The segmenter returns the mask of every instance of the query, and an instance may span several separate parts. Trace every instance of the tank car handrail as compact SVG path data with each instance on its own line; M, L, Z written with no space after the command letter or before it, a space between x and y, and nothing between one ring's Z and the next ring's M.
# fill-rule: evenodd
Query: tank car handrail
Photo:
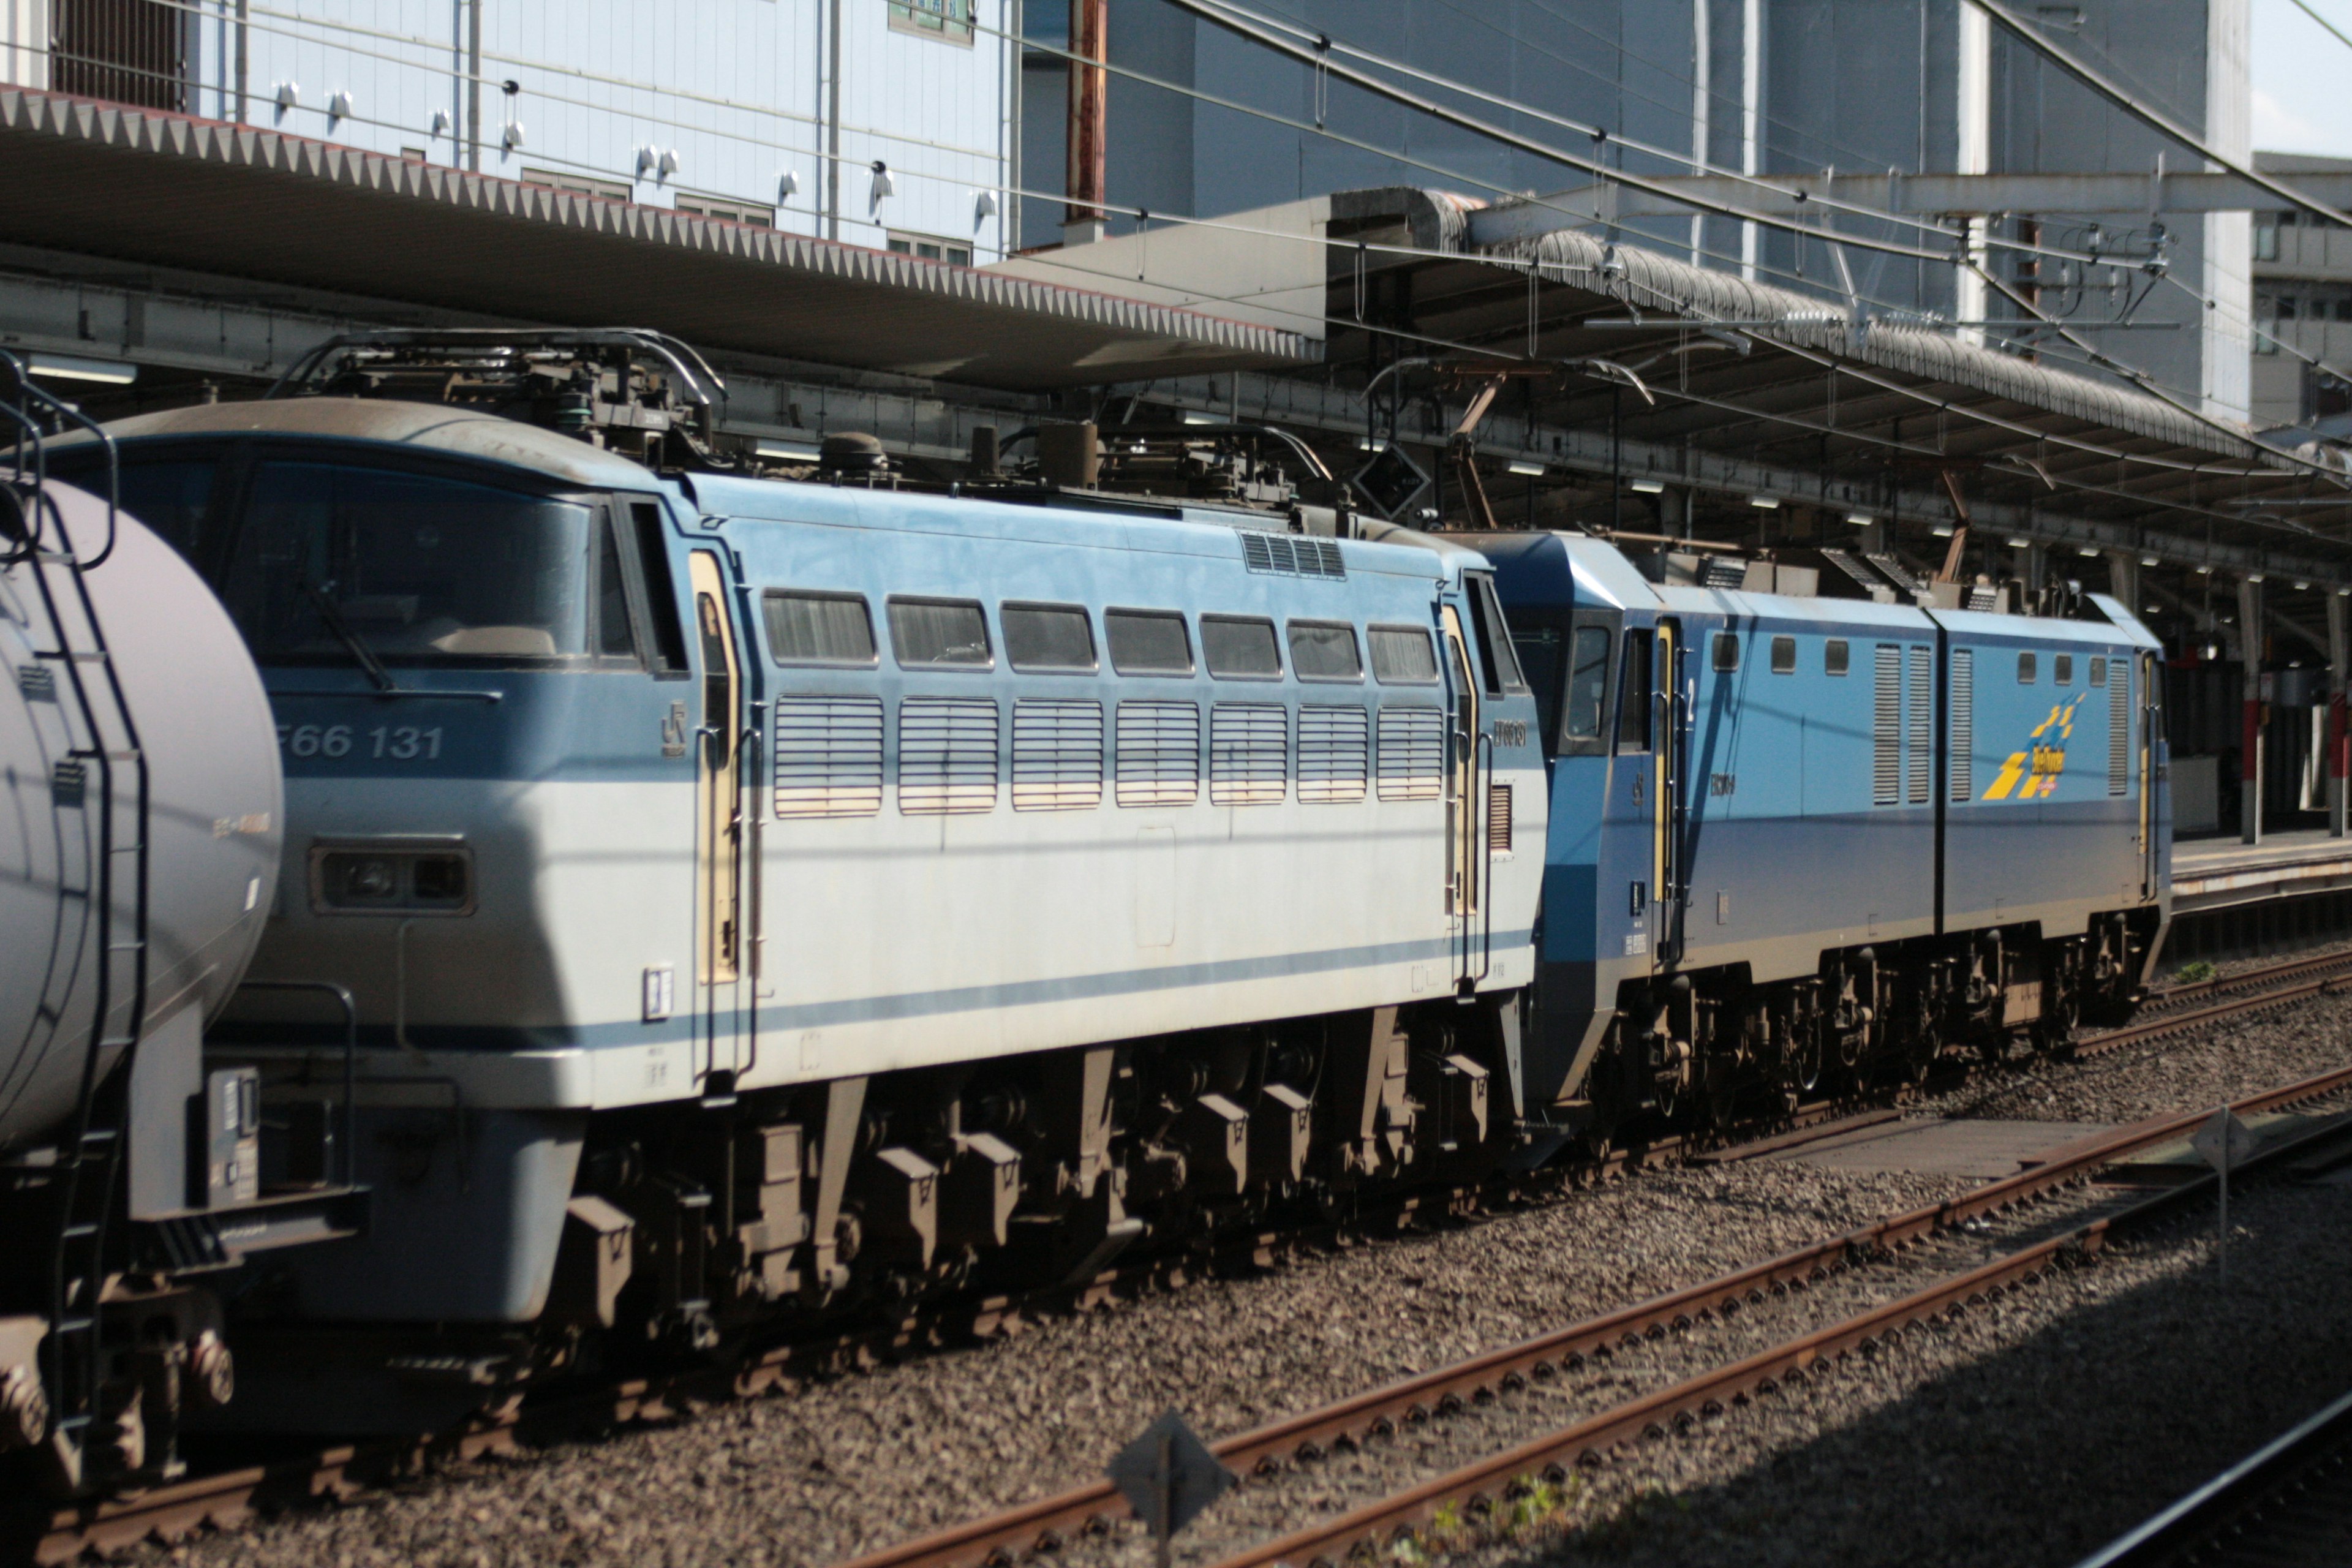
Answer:
M106 543L93 559L74 562L78 570L95 570L113 553L119 531L116 520L119 508L119 451L113 436L71 404L59 399L33 383L25 363L9 351L0 350L0 363L5 363L14 377L19 397L29 395L58 416L88 431L100 441L106 454L108 479L107 500L108 518ZM46 457L38 426L19 408L0 402L0 412L5 412L32 435L36 486L46 495ZM59 516L59 532L68 554L73 553Z
M349 988L338 983L321 981L244 978L236 989L327 994L337 1001L344 1016L343 1079L341 1186L356 1187L355 1093L357 1081L358 1014L355 998Z

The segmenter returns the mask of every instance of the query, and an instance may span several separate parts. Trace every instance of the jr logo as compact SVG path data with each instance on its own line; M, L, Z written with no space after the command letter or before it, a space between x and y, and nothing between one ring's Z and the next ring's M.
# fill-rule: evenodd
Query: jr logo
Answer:
M2065 765L2064 742L2070 737L2074 712L2082 699L2081 693L2063 704L2053 707L2045 720L2029 733L2029 749L2010 755L1980 799L1987 801L2011 799L2026 800L2046 796L2053 792Z

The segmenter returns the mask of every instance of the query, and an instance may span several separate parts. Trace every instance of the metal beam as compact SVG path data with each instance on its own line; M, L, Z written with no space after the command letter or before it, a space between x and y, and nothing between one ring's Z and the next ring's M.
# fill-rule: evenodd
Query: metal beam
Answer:
M2151 170L2145 174L1775 174L1759 182L1733 175L1649 176L1643 190L1611 184L1598 189L1591 184L1472 213L1468 219L1469 242L1481 247L1520 241L1559 229L1592 226L1597 194L1609 221L1680 216L1736 203L1750 211L1820 223L1815 237L1838 238L1832 225L1858 221L1824 210L1822 199L1921 218L2001 214L2194 214L2275 209L2284 205L2278 197L2231 174ZM2352 173L2297 173L2293 176L2296 188L2330 206L2352 207Z

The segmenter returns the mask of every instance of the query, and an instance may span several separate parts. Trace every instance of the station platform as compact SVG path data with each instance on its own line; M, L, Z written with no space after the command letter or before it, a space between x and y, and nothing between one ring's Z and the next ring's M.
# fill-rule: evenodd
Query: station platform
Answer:
M2260 844L2248 846L2232 837L2176 842L2172 853L2173 913L2177 917L2232 907L2352 889L2352 837L2336 838L2322 829L2267 835Z

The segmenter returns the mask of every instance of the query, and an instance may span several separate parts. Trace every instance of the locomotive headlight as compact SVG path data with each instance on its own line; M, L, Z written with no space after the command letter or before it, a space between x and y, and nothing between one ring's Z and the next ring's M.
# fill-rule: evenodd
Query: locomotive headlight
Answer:
M402 836L375 838L351 838L314 841L310 852L312 908L319 914L470 915L475 910L472 851L460 837Z

